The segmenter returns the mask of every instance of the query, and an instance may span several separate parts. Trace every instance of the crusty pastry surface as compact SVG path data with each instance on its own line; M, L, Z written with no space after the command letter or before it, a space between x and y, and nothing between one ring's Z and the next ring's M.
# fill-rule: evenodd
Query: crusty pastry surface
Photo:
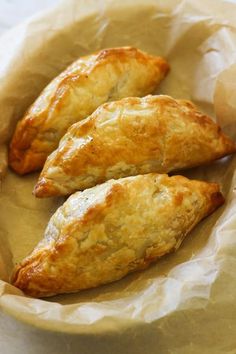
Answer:
M49 222L43 239L28 258L23 261L16 269L12 280L13 284L28 294L37 297L43 297L61 293L68 293L94 287L120 279L130 272L146 268L152 262L163 255L178 248L185 237L196 224L223 203L224 199L220 192L218 184L191 180L181 176L172 176L153 174L147 174L115 180L110 180L105 183L84 191L75 193L58 209Z
M10 146L9 157L9 164L17 173L22 174L41 169L47 157L58 145L60 139L72 124L85 118L89 115L100 105L105 102L114 100L129 96L143 96L152 92L160 81L164 78L168 71L169 67L167 63L163 58L152 56L135 48L127 47L121 47L102 50L98 53L81 58L70 66L47 86L39 97L26 113L24 117L18 124Z
M196 107L190 102L185 100L176 100L168 96L148 96L141 98L125 98L119 101L107 103L98 108L92 115L85 120L73 125L62 139L58 148L48 158L33 193L38 197L44 197L70 194L77 190L83 190L110 179L153 172L162 173L200 165L234 152L236 148L236 144L223 134L219 126L214 123L209 117L198 111Z

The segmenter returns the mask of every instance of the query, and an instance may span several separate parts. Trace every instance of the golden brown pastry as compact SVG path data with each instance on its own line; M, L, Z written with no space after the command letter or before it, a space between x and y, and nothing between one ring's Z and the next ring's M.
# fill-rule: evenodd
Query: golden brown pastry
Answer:
M120 279L130 272L145 268L152 262L163 255L178 248L185 237L196 224L223 203L224 199L220 192L218 184L191 180L181 176L168 177L167 175L147 174L115 180L110 180L105 183L84 191L75 193L56 212L52 217L45 232L44 238L29 256L17 267L13 277L13 284L28 294L37 297L51 296L55 294L75 292L80 290L94 287Z
M149 96L142 98L126 98L116 102L107 103L100 107L88 118L82 122L76 124L71 127L61 141L58 149L49 156L33 193L38 197L44 197L70 194L77 190L82 190L103 182L110 179L153 172L165 173L171 171L200 165L234 152L236 148L236 144L223 134L218 126L209 117L198 111L192 103L184 100L176 100L167 96Z
M85 118L89 115L100 105L105 102L114 100L129 96L143 96L153 91L157 85L165 76L169 69L167 62L162 58L149 55L135 48L127 47L102 50L98 53L81 58L70 66L49 84L32 106L28 110L23 118L18 124L10 146L9 159L10 166L19 174L24 174L36 170L41 169L47 157L58 145L61 138L72 124Z

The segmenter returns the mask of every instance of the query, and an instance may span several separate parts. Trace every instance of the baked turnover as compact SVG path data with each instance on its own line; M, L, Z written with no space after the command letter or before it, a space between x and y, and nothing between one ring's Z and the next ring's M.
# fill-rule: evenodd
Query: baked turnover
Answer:
M21 121L17 125L13 138L10 145L9 156L9 164L17 173L22 174L28 173L42 168L47 157L58 145L61 138L72 124L85 118L89 115L100 105L105 102L119 99L129 96L144 96L153 91L161 80L165 77L169 69L167 62L162 57L152 56L138 49L129 47L116 48L106 49L94 54L80 58L70 66L47 86L39 97L26 113Z
M85 189L113 178L117 179L126 176L144 174L152 172L165 173L204 164L236 151L236 146L209 117L199 111L191 102L184 100L176 100L168 96L149 96L142 98L125 98L119 101L107 103L101 106L87 119L73 125L62 139L58 148L48 158L33 193L38 197L45 197L71 194L75 191Z
M143 269L163 255L173 251L177 250L184 238L199 221L211 213L225 201L220 192L217 184L191 180L181 176L171 176L156 174L147 174L115 180L110 180L105 183L84 191L75 193L56 211L49 222L43 239L34 250L16 269L12 279L13 284L29 295L36 297L44 297L62 293L68 293L90 288L115 281L134 271Z

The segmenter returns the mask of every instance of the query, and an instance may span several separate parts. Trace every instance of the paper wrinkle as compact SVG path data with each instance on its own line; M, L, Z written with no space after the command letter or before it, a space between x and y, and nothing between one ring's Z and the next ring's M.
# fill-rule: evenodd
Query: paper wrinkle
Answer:
M54 10L33 19L11 31L0 39L0 108L0 141L5 142L11 135L16 122L45 85L65 67L77 57L105 47L123 45L137 46L154 54L165 55L171 64L171 72L156 92L172 95L177 98L190 98L209 114L214 115L213 95L217 120L226 132L236 139L236 63L236 32L236 26L233 15L236 5L223 1L210 1L200 2L192 0L184 1L171 0L164 2L158 0L117 2L113 0L101 1L81 1L71 0L63 3ZM197 226L176 253L164 257L146 271L135 273L113 284L75 294L60 296L45 300L27 298L23 293L6 282L0 281L0 307L21 320L43 328L67 332L92 333L112 330L117 331L129 325L144 323L156 324L164 331L166 321L171 316L184 325L183 313L191 314L193 310L204 317L212 304L220 309L224 299L223 291L229 287L236 293L236 278L230 267L236 255L236 196L233 190L236 186L236 157L184 172L187 177L215 181L221 184L226 201L224 206ZM10 171L2 182L0 197L0 275L3 280L9 278L13 265L27 255L41 238L50 216L64 200L59 198L44 200L36 200L31 193L37 174L19 178ZM6 151L4 146L0 153L1 160L0 169L4 169ZM236 306L232 295L230 306L236 315Z

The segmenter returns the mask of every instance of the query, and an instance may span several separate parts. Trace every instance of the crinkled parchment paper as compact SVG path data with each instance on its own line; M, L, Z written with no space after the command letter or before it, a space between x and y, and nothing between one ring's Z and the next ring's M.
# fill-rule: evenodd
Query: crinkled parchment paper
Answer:
M14 264L27 255L40 239L50 216L64 200L60 199L37 200L32 196L31 191L38 175L19 177L8 171L2 181L0 199L0 304L3 310L21 320L43 329L79 334L78 353L86 335L107 336L108 346L101 351L98 345L96 353L160 353L236 353L236 198L234 190L236 183L236 156L183 173L189 177L219 182L226 197L225 205L201 223L187 238L177 253L166 256L146 271L133 274L113 284L77 294L56 297L46 300L26 298L21 291L8 284L9 275ZM189 98L214 117L214 99L218 122L236 140L236 64L236 19L236 4L230 1L129 0L123 1L105 0L67 0L52 11L31 20L6 34L0 41L0 103L1 173L6 168L6 145L18 120L48 82L77 57L101 48L125 45L136 46L151 53L165 56L171 64L171 71L157 92L172 95L177 98ZM132 340L129 345L122 345L122 333L132 328ZM118 334L109 342L111 333ZM140 331L147 334L140 340ZM87 349L83 346L83 354L88 353Z

